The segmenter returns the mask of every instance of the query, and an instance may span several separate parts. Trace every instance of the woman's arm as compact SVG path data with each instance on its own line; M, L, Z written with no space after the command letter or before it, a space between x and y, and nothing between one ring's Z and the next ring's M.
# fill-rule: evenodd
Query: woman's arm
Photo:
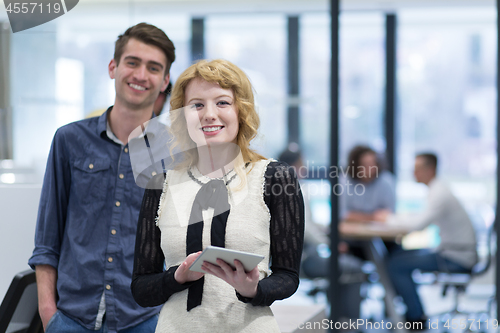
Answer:
M297 289L299 284L299 272L303 245L304 229L304 202L296 174L292 168L282 162L271 162L266 170L265 181L264 200L271 213L270 229L271 241L271 275L259 281L255 298L247 298L237 294L239 300L256 305L270 305L276 300L284 299L291 296Z
M135 300L138 304L144 307L150 307L160 305L166 302L172 294L188 288L191 283L181 284L177 283L174 277L175 272L178 266L171 267L168 271L164 271L164 256L160 246L161 236L161 231L156 225L155 221L162 190L161 190L165 175L160 173L152 179L148 185L144 195L137 228L133 274L131 286L132 293Z

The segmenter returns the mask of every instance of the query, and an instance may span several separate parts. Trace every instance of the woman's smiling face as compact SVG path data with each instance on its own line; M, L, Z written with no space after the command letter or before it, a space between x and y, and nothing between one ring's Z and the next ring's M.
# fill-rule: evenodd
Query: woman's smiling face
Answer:
M206 81L201 78L194 78L187 86L185 92L184 114L186 119L188 131L191 138L198 146L226 143L237 143L237 136L239 129L238 111L235 103L233 90L221 88L218 83L211 83Z

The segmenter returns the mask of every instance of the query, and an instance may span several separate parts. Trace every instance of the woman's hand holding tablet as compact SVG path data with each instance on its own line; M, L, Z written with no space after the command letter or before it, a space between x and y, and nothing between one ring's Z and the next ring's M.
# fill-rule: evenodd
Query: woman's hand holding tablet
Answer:
M224 261L235 270L234 260L239 260L242 264L246 272L248 272L255 268L259 262L263 260L264 256L254 254L246 252L229 249L213 246L208 246L194 262L190 267L189 270L203 273L207 273L201 267L204 261L206 261L214 265L219 266L216 259L221 259Z

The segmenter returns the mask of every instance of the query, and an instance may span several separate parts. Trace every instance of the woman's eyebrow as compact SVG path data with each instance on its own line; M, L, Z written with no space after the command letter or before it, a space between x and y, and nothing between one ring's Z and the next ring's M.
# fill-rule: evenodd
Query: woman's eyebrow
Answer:
M187 104L190 105L192 101L197 101L195 100L202 101L205 99L199 97L194 97L190 99ZM222 94L212 99L218 99L222 97L227 97L231 99L233 99L234 98L227 94Z
M217 99L223 97L227 97L232 99L234 97L229 96L231 95L226 94L222 94L218 96L214 99Z
M188 105L192 103L190 102L197 101L202 101L202 99L197 97L193 97L195 98L191 98L187 103Z

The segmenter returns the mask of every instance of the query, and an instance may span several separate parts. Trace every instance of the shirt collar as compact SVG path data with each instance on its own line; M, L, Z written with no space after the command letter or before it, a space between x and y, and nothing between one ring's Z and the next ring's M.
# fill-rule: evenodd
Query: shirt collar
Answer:
M97 130L99 135L102 135L103 132L106 132L107 126L107 116L113 106L111 106L100 116L99 117L98 121Z
M106 123L106 134L110 140L111 139L114 142L123 146L124 145L123 142L116 137L112 131L108 121Z

